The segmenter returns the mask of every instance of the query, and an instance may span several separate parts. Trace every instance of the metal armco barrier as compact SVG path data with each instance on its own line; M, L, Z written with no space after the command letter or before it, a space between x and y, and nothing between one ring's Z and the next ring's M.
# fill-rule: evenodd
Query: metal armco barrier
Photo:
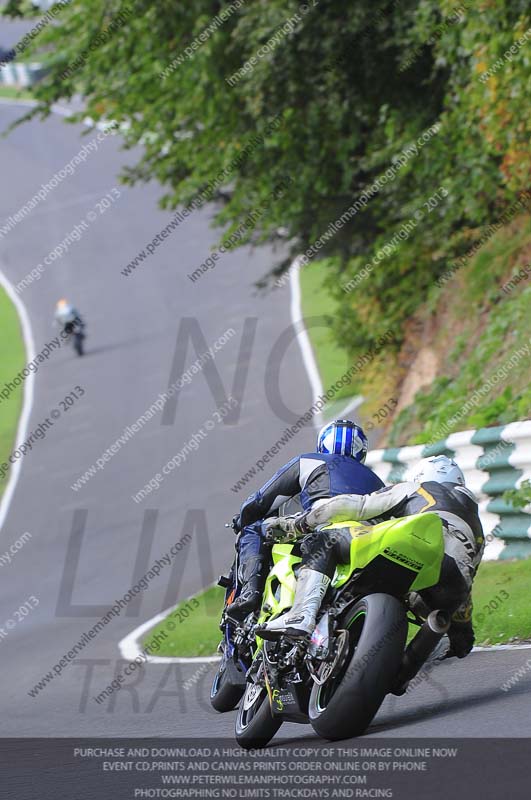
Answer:
M45 75L46 71L42 65L36 63L28 64L13 61L1 67L0 68L0 85L26 88L33 85Z
M531 558L531 514L521 509L516 509L505 502L502 496L509 489L518 488L524 480L531 479L531 420L524 420L502 426L459 432L433 444L376 450L369 453L367 462L385 483L395 483L403 479L409 465L420 459L431 455L444 454L454 457L465 474L467 485L477 496L480 506L480 514L485 533L494 537L487 544L484 558L489 559Z

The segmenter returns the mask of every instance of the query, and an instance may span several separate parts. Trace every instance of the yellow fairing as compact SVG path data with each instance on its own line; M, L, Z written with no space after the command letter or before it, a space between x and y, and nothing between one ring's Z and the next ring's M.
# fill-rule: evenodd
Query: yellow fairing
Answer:
M349 528L352 538L350 557L350 564L338 565L333 580L333 586L339 587L345 583L355 570L364 569L376 556L383 556L418 573L411 587L412 592L435 585L438 581L444 552L444 544L441 519L434 513L429 512L387 521L372 526L357 522L342 522L329 525L324 530Z

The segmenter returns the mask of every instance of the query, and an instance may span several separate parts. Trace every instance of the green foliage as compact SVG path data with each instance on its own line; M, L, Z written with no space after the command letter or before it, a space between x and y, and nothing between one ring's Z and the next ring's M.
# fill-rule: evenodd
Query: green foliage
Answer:
M293 254L306 251L384 174L387 181L316 250L313 258L324 258L328 275L326 286L337 302L333 325L337 342L350 356L363 352L390 327L400 343L406 321L426 302L435 310L440 290L434 284L458 257L468 252L484 231L531 183L531 120L527 101L531 87L531 11L528 0L466 0L395 0L391 2L320 0L303 14L298 0L246 0L235 10L228 1L192 0L186 3L110 0L77 0L62 8L53 22L36 36L23 58L44 61L51 71L35 90L39 105L27 115L48 115L52 103L81 94L87 107L73 118L113 119L125 124L123 137L137 159L121 176L129 184L156 179L165 188L160 205L169 209L188 202L214 182L210 196L219 202L216 220L228 234L289 178L289 190L277 194L250 235L253 242L276 239L282 227ZM462 377L450 387L436 386L448 415L482 377L481 364L493 358L500 339L510 341L511 319L504 315L485 337ZM494 304L498 298L485 268L506 269L502 253L497 261L482 255L471 278L484 301ZM511 397L493 397L474 417L490 421L511 407L525 410L527 395L519 389ZM424 217L389 251L389 244L421 210ZM367 277L349 294L341 288L369 264ZM425 437L438 422L429 412L429 398L418 397L419 408L430 421ZM9 0L8 14L27 13L26 0ZM253 57L256 63L237 80L232 77ZM439 190L446 196L434 206L424 206ZM424 141L423 134L435 124L439 132ZM274 276L290 262L287 257L273 268ZM127 15L126 23L112 32L119 15ZM266 56L258 57L259 50L274 38ZM388 253L375 265L375 256L387 247ZM214 20L222 11L228 16L220 25Z
M457 360L461 356L465 350L467 345L467 339L465 335L459 335L456 340L454 349L452 353L452 358Z
M530 344L529 311L531 300L531 286L517 294L500 299L498 290L498 302L493 313L488 316L484 328L477 332L475 318L471 319L464 333L457 339L456 348L445 366L448 374L438 377L429 388L418 392L412 405L397 417L390 435L390 445L423 444L461 430L478 428L528 418L531 412L531 389L529 385L529 356L521 349ZM467 404L476 391L487 383L499 368L505 369L505 377L480 395L476 394L476 404ZM473 307L474 292L461 296L462 308ZM474 338L474 347L465 354L463 342L467 337ZM518 351L521 355L512 366L508 361ZM459 308L454 319L459 320Z
M523 508L529 504L531 504L531 480L525 480L518 489L509 490L503 494L504 500L512 505L516 508Z

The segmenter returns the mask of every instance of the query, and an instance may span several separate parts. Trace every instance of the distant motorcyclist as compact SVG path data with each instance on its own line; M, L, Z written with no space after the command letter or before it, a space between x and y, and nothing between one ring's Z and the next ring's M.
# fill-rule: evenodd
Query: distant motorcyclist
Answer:
M264 626L262 631L268 639L284 634L295 636L307 635L313 630L321 599L305 592L310 578L301 583L301 576L314 573L329 584L338 563L349 563L351 539L350 529L320 530L324 526L345 521L397 518L425 512L435 512L443 523L444 555L439 581L436 586L420 591L420 604L431 610L442 609L453 615L449 631L450 650L447 654L462 658L472 650L475 638L472 624L471 586L484 551L484 537L475 496L465 486L464 475L455 461L443 455L423 459L410 472L411 479L366 495L349 494L337 496L296 517L280 518L273 524L289 534L307 535L302 544L303 559L292 609Z
M73 337L74 342L74 346L79 355L83 355L83 341L85 337L85 324L78 310L66 299L62 299L57 302L54 318L56 323L62 330L63 334Z
M84 327L84 324L78 311L67 299L61 299L56 303L55 316L55 322L67 333L71 333L76 326Z
M241 618L260 608L269 559L269 549L265 539L264 519L276 513L290 500L295 503L296 510L307 511L313 507L315 503L347 492L365 494L381 488L383 484L373 471L364 465L369 443L362 429L349 420L337 420L324 426L318 435L316 452L307 453L292 459L242 505L239 516L232 522L236 532L240 532L237 545L239 567L237 577L242 589L230 606L231 617ZM312 586L313 591L320 591L320 577Z

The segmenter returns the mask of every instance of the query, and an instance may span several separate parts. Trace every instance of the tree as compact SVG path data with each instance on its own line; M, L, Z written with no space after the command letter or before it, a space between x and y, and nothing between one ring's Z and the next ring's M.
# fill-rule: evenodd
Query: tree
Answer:
M304 4L274 0L191 0L187 3L107 0L80 0L62 8L55 21L35 38L32 55L44 58L51 72L35 89L39 104L28 116L48 114L52 103L80 93L93 120L112 118L125 125L125 147L144 149L138 163L122 175L127 183L157 179L166 190L160 202L168 209L202 196L222 201L216 218L228 234L239 229L258 207L263 213L237 242L273 240L283 228L295 254L319 242L315 257L325 258L332 289L341 300L342 312L336 321L337 335L351 347L360 346L395 324L399 341L401 324L424 299L451 257L463 253L495 210L501 209L529 184L529 121L524 100L529 83L529 60L523 44L515 57L482 82L481 76L531 24L525 0L474 4L452 0L395 0L374 5L372 1L309 0ZM403 161L393 178L378 186L367 204L335 229L330 228L378 178ZM383 250L384 256L357 291L346 293L341 289ZM402 230L440 188L446 194L404 238ZM439 132L419 147L420 138L436 124ZM10 14L23 9L23 3L11 0ZM401 155L417 145L418 153L404 161ZM276 192L278 186L291 178L289 191Z

